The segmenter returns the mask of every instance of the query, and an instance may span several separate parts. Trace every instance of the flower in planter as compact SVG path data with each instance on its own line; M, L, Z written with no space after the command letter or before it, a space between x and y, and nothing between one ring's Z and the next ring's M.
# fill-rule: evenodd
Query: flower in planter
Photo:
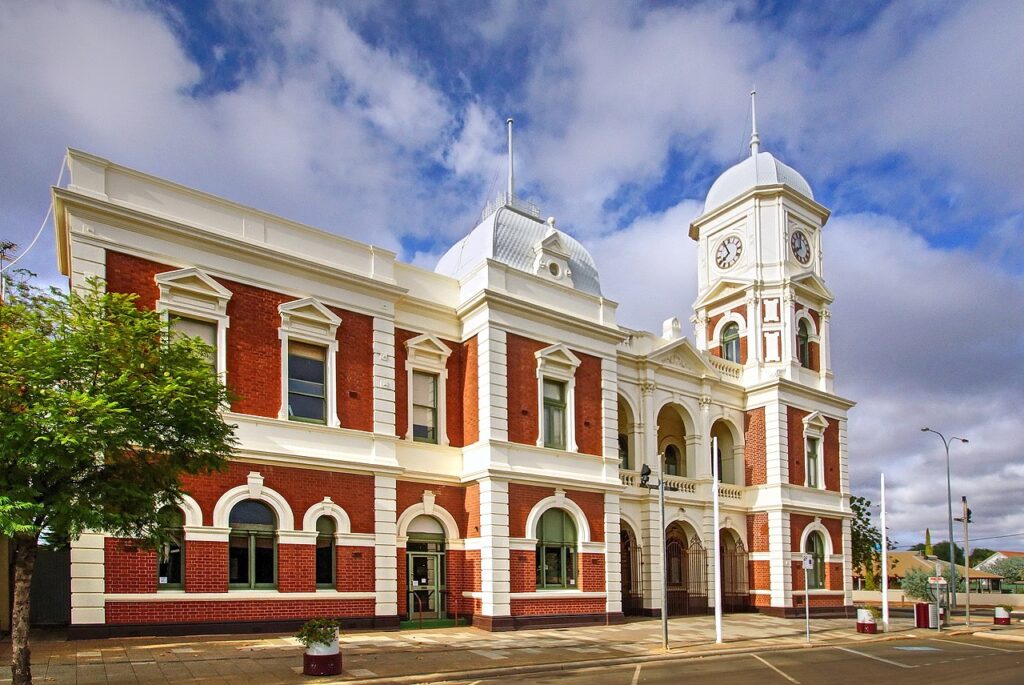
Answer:
M338 639L338 635L340 628L340 622L334 619L319 618L307 621L296 635L296 638L308 649L314 645L330 645Z

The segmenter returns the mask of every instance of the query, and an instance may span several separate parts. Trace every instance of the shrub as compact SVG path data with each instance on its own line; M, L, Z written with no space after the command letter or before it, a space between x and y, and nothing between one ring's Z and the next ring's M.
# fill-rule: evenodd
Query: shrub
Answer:
M296 638L307 648L314 644L330 644L337 638L340 627L340 622L334 619L317 618L307 621L296 635Z

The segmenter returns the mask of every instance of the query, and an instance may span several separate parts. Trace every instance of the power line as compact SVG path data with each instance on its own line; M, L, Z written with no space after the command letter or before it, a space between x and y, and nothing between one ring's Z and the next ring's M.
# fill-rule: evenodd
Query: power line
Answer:
M4 267L0 268L0 274L10 269L26 255L30 252L40 237L48 222L54 206L51 198L47 211L41 224L36 234L25 250L16 258ZM59 176L55 185L59 187L63 179L64 173L67 166L67 154L62 159Z

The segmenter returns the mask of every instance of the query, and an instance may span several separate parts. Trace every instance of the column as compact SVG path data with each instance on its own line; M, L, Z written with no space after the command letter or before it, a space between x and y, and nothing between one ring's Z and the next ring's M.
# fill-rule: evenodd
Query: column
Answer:
M394 320L374 316L373 323L373 384L374 432L387 435L395 435L396 420L395 415L395 353Z
M830 325L831 311L827 308L823 308L820 313L819 349L820 389L826 392L832 392L833 388L833 374L831 366L830 343Z
M603 451L604 456L608 458L618 458L618 422L617 367L617 360L604 358L601 362L602 419Z
M394 477L377 475L375 479L375 586L376 598L375 615L389 617L398 615L398 605L397 550L396 480Z
M771 607L792 607L792 580L790 567L790 522L788 513L780 509L768 511L768 524L771 588Z
M618 614L622 612L621 592L621 551L620 528L620 496L616 493L605 493L604 498L605 567L606 610L607 614Z
M480 498L481 576L481 609L483 615L493 617L507 617L511 615L510 606L509 503L507 482L486 478L479 482Z
M104 535L95 533L85 533L71 543L70 559L71 563L71 625L105 624L105 560Z
M660 516L657 492L652 490L649 497L641 504L641 534L643 549L643 565L642 569L644 593L644 612L653 615L660 615L662 590L661 581L661 566L663 562L664 548L664 532L660 526Z
M711 429L712 424L711 411L712 399L707 395L703 395L698 400L700 409L697 424L697 428L700 441L694 447L695 467L695 474L697 479L706 480L712 480L712 452Z
M508 441L507 361L506 332L492 327L485 327L477 334L478 356L479 428L481 441L491 440Z

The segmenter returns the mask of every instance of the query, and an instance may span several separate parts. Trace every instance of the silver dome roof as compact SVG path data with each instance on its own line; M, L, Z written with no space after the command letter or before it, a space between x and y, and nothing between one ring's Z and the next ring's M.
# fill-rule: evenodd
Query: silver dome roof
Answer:
M770 152L760 152L745 159L722 173L712 185L707 195L704 207L704 214L725 204L729 201L755 187L765 185L785 184L797 192L813 200L813 193L808 183L799 172L778 160Z

